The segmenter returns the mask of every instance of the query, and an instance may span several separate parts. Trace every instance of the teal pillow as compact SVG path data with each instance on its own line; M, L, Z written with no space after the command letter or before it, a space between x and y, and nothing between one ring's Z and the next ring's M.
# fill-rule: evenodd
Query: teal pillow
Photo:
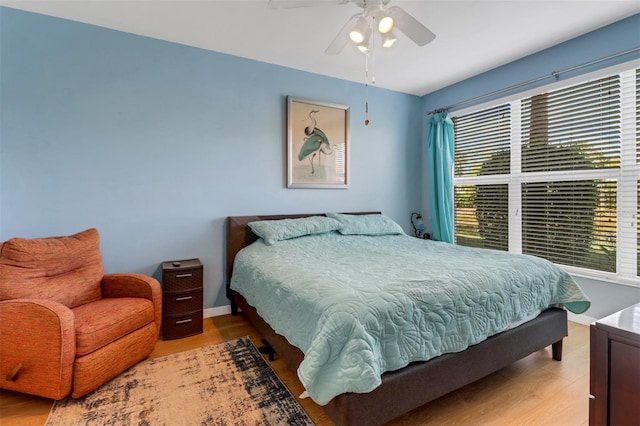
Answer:
M371 236L380 235L404 235L404 231L398 224L388 217L380 214L358 215L331 213L327 213L328 217L336 219L344 225L339 231L342 235L367 235Z
M249 226L255 234L262 238L267 245L273 245L279 241L290 239L306 235L319 234L341 229L343 225L340 221L324 216L311 216L308 217L292 219L270 220L250 222Z

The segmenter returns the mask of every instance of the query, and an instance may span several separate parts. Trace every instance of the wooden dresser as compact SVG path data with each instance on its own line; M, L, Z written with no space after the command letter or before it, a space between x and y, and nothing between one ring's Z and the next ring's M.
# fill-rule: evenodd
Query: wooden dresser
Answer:
M590 326L590 383L589 422L590 426L611 425L640 425L640 302L628 308L597 321Z
M162 289L163 293L162 314L162 340L171 340L203 333L203 266L199 259L186 259L188 260L168 261L162 263Z

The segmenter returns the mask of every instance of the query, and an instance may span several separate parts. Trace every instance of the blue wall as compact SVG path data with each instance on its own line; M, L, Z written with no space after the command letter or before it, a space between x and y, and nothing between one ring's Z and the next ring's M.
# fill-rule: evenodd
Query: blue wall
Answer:
M424 138L426 135L426 114L434 109L445 107L531 80L547 75L548 79L475 102L477 104L545 85L555 81L550 73L564 70L628 50L640 47L640 13L542 51L429 94L423 97L422 101ZM640 288L578 277L574 277L592 300L592 306L586 314L592 318L601 318L636 302L640 302ZM574 71L561 74L559 80L563 80L617 64L640 58L640 52L635 52ZM428 213L428 197L424 195L422 211ZM426 173L423 173L423 188L428 188ZM468 108L475 103L467 103L460 108ZM426 165L426 152L424 152L423 169ZM428 215L425 215L430 226Z
M0 131L0 241L14 236L31 237L70 234L92 226L99 229L106 272L132 271L153 275L163 260L199 257L205 266L205 308L228 305L224 295L224 220L229 215L368 210L381 210L409 230L409 214L421 206L421 98L370 87L370 126L364 127L364 85L37 14L0 7L1 114ZM351 168L349 189L285 189L286 95L351 106Z

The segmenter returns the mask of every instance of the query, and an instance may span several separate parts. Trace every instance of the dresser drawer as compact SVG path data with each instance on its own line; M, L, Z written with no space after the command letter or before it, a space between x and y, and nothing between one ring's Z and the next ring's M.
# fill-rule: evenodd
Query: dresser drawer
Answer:
M163 340L172 340L199 334L203 332L203 318L202 311L198 312L188 316L176 317L164 317L162 329L163 331Z
M203 269L201 266L200 268L163 271L163 292L181 292L201 289L203 285Z
M170 317L181 316L203 310L203 293L201 289L189 292L171 293L165 293L163 296L163 316L172 316Z

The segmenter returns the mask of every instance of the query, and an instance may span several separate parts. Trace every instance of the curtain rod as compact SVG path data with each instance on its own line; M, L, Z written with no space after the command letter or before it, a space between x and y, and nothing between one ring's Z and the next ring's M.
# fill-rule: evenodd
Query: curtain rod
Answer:
M554 71L547 75L539 77L501 89L482 95L455 103L445 107L435 109L427 113L427 115L449 111L450 109L459 107L459 106L475 102L475 101L490 97L541 81L552 77L559 81L560 74L562 74L589 66L635 52L640 51L640 47L636 47L631 49L594 60L559 71Z

